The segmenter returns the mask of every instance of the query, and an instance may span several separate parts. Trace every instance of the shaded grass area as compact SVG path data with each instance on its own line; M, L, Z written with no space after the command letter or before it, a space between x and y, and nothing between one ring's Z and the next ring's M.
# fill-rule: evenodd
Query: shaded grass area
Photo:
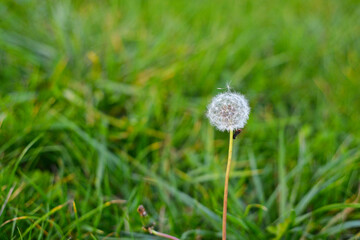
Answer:
M229 81L234 90L240 91L248 97L252 110L248 125L235 142L229 192L228 239L357 239L360 235L359 187L360 153L359 142L360 36L359 25L360 9L356 1L234 1L230 0L220 1L40 1L1 1L0 6L0 171L0 234L5 239L103 239L157 239L143 233L136 207L142 203L156 222L159 230L186 239L219 239L221 235L221 214L228 135L214 130L205 117L206 105Z

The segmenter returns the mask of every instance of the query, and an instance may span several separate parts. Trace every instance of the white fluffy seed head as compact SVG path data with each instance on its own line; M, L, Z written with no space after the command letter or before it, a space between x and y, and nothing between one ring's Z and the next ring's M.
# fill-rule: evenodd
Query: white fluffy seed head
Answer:
M240 129L244 127L249 117L250 109L247 99L241 94L228 91L224 93L219 94L213 98L211 102L208 106L207 116L211 124L221 131L230 131Z

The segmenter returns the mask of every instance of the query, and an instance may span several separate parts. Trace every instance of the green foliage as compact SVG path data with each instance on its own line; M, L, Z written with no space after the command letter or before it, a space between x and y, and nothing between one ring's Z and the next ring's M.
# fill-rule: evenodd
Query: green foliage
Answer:
M223 186L226 163L228 134L215 131L205 118L206 104L228 82L248 98L252 111L244 132L235 140L228 208L228 239L357 239L360 235L360 180L360 129L359 124L360 54L359 9L357 1L294 0L286 1L233 0L163 1L118 0L100 1L5 0L0 2L0 234L2 239L102 239L157 239L143 232L140 219L135 209L142 203L157 222L157 230L185 239L220 239Z

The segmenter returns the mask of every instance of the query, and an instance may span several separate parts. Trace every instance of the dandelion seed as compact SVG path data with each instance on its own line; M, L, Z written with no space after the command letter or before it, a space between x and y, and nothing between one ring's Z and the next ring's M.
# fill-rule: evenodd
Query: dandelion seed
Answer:
M250 108L247 100L244 96L238 93L231 92L228 90L227 92L219 94L213 98L211 102L208 106L207 116L211 124L221 131L230 131L240 129L244 127L249 117L250 112Z

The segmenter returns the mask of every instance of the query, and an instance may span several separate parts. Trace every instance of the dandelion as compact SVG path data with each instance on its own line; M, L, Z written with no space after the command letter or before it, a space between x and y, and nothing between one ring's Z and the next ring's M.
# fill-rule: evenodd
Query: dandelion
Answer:
M149 217L143 205L140 205L137 210L141 218L141 221L143 225L143 230L146 231L151 234L154 235L164 238L172 240L181 240L173 236L163 233L159 232L154 230L155 226L155 222L152 221Z
M242 95L238 93L231 92L228 86L228 91L223 93L219 94L213 98L211 102L208 106L207 116L211 124L221 131L229 131L230 133L229 147L227 167L226 172L225 178L224 195L223 212L222 227L222 240L226 240L226 223L227 209L228 187L229 176L232 156L233 139L239 134L249 118L250 110L247 99Z
M214 97L208 107L207 116L211 124L221 131L231 131L243 128L249 118L250 108L246 99L243 95L236 93L231 92L227 91L229 92L221 93Z

